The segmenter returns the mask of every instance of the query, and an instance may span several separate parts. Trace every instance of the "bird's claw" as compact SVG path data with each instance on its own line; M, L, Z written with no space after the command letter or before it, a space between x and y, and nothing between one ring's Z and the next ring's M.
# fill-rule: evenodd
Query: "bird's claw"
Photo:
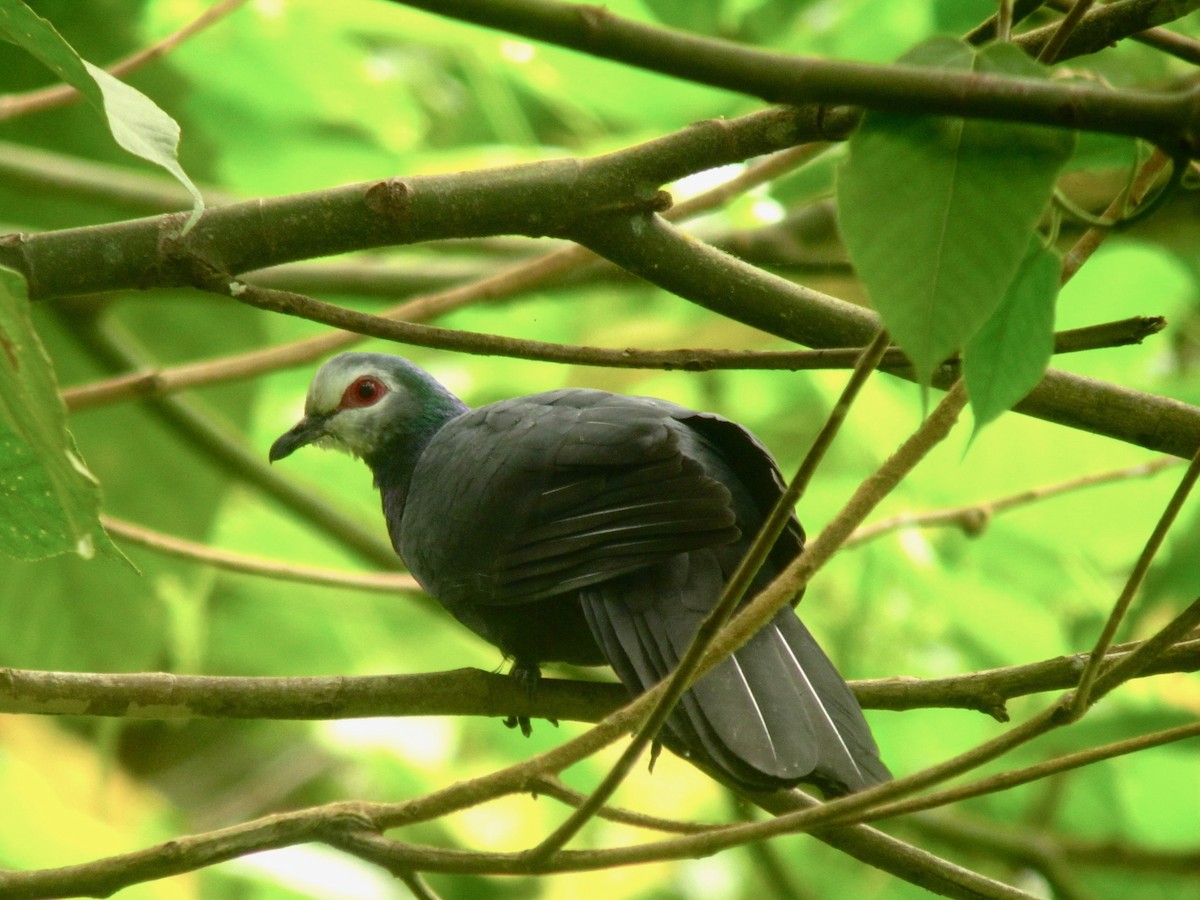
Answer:
M516 661L510 670L510 674L524 689L528 697L533 698L537 685L541 678L540 667L535 663L527 663Z
M510 674L525 690L527 697L532 700L541 677L540 667L535 663L531 664L516 661L510 670ZM530 737L532 733L531 717L524 715L510 715L503 720L504 725L509 728L519 728L523 736ZM558 728L558 720L547 718L551 724Z
M652 773L663 747L662 741L656 739L652 742L648 760L648 771Z
M519 728L524 737L530 737L532 733L531 719L527 716L522 716L510 715L503 720L504 726L511 729Z

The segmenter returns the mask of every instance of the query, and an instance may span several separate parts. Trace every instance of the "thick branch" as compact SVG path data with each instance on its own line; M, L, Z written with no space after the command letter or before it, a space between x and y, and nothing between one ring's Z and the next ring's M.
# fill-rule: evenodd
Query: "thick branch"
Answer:
M805 345L819 347L863 346L880 327L872 312L771 275L693 239L656 216L590 221L576 238L596 252L649 281L722 315ZM1014 410L1173 455L1190 458L1195 452L1200 435L1200 408L1173 400L1051 368L1037 387ZM934 385L948 386L955 374L952 368L944 367L934 374Z
M622 19L599 7L535 0L399 0L406 5L544 41L698 83L748 94L777 104L845 104L894 112L982 117L1145 137L1174 156L1200 153L1200 88L1169 94L1113 90L1034 79L1010 79L936 69L884 66L788 55ZM1187 13L1198 5L1194 2L1137 4L1145 14L1134 27L1137 31ZM1112 24L1110 14L1082 27L1066 54L1102 47L1094 42L1102 32L1111 41L1117 36L1100 26ZM1035 53L1051 36L1040 34L1025 41Z
M779 109L754 113L731 122L707 121L637 146L590 159L564 159L496 169L360 183L303 194L249 201L209 209L184 240L179 235L188 214L181 213L37 234L11 234L0 238L0 263L19 270L27 280L31 300L123 289L190 285L194 258L230 274L354 250L442 239L514 234L538 237L565 235L577 220L620 209L661 208L667 201L657 192L660 185L694 172L824 138L816 112Z
M767 274L687 238L654 216L600 215L601 209L631 209L641 183L647 206L656 202L650 186L700 167L737 159L793 142L799 133L819 131L815 120L777 110L748 116L734 123L704 123L639 147L584 162L567 161L447 176L388 181L210 210L183 243L173 244L184 215L152 218L98 227L0 239L0 262L20 269L30 280L31 297L134 286L192 283L198 259L211 269L232 273L288 260L366 246L511 230L535 234L566 231L622 267L713 310L797 342L819 348L862 346L879 328L871 312ZM1193 455L1200 430L1200 410L1175 401L1052 370L1016 410L1182 457ZM935 382L946 384L954 372L935 375Z

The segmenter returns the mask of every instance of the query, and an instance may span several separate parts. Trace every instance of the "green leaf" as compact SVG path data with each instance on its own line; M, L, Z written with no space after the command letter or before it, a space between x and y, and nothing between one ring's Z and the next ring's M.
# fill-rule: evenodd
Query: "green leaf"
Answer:
M98 484L79 456L67 430L65 408L58 394L51 364L31 324L24 282L19 274L0 267L0 475L0 552L22 559L38 559L72 550L88 559L98 548L111 546L98 520L99 500Z
M974 434L1024 397L1042 378L1054 348L1054 312L1061 275L1061 259L1057 253L1043 246L1036 234L1031 240L1017 273L996 310L970 340L964 351L963 371L975 421Z
M1073 151L1075 136L1060 130L1006 123L872 112L849 141L849 154L838 175L839 223L854 265L886 327L913 361L920 382L927 384L934 369L969 340L997 308L1025 253L1031 233L1050 198L1057 175ZM924 66L1024 76L1043 76L1043 68L1009 44L994 44L978 52L960 42L943 37L916 47L902 62Z
M178 124L148 97L81 58L49 22L36 14L21 0L0 0L0 37L21 46L82 94L87 101L103 115L116 142L128 152L163 168L178 180L193 198L192 215L186 227L190 229L203 210L204 204L199 191L178 163L177 152L180 130Z

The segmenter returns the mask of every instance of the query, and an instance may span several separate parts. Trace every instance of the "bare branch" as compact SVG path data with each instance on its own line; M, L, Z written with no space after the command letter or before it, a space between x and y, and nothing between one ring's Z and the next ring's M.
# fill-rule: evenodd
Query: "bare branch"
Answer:
M969 798L1002 791L1103 760L1146 750L1155 747L1200 736L1200 724L1191 724L1077 752L1023 768L984 778L967 784L926 795L879 806L863 816L846 817L850 821L875 821L947 805Z
M707 824L663 818L630 810L605 806L597 811L596 816L604 820L640 828L668 833L685 834L705 833L725 826L718 824ZM580 807L588 796L571 788L556 777L546 776L535 780L530 786L534 796L544 795L552 797L569 806Z
M1143 670L1166 652L1175 647L1200 624L1200 597L1150 638L1142 642L1133 652L1119 659L1106 658L1102 661L1093 685L1093 699L1100 698Z
M903 528L956 527L972 536L980 534L990 523L995 516L1016 508L1087 488L1126 480L1153 476L1165 469L1181 465L1183 461L1173 457L1163 457L1146 463L1087 475L1061 482L1032 488L992 501L918 513L902 513L860 528L848 540L845 546L850 547L862 544Z
M364 335L349 331L339 331L230 357L127 375L62 391L69 409L75 412L119 399L162 395L196 386L235 380L306 363L359 342ZM601 262L594 254L579 245L568 245L465 284L408 300L379 314L381 318L420 322L476 302L493 302L531 291L584 266ZM771 154L730 179L665 211L671 221L702 213L761 183L802 164L821 151L826 145L808 144ZM677 368L713 368L734 363L733 358L705 357L705 351L666 351L656 361ZM1103 340L1136 341L1150 333L1143 325L1134 330L1119 328ZM787 357L775 357L774 362L785 368L790 362L801 367L815 364L814 358L797 353ZM640 357L647 368L656 368L655 361L643 357L644 350L621 350L620 364ZM855 350L830 354L829 364L853 365ZM773 359L753 355L746 360L753 365L770 366ZM1072 349L1081 348L1090 340L1083 335L1067 340ZM894 364L904 365L903 355L895 354ZM572 360L572 364L587 364L586 360Z
M1110 646L1156 554L1189 494L1200 476L1200 447L1156 524L1113 607L1082 673L1069 710L1074 715L1079 717L1098 696L1093 696L1094 683ZM1190 612L1200 613L1199 601ZM1186 625L1182 630L1187 631L1191 626ZM1114 680L1111 686L1120 683Z
M626 690L619 683L543 678L533 699L510 677L474 669L407 675L290 677L276 678L133 673L125 674L57 672L0 668L0 712L43 715L89 715L144 719L233 718L317 720L382 716L469 715L500 718L512 715L596 723L628 701ZM942 678L926 679L898 677L850 682L863 708L899 711L926 708L954 708L979 711L1006 722L1005 700L1075 686L1088 654L1080 653L1041 661ZM1137 673L1139 677L1200 670L1200 636L1192 636L1170 648ZM1126 658L1141 642L1115 646L1107 659L1114 664Z
M1042 47L1037 56L1038 61L1048 64L1056 62L1067 42L1080 25L1083 18L1093 5L1094 0L1074 0L1063 19L1059 23L1050 37Z
M106 531L126 542L151 549L157 552L211 566L223 570L306 584L392 594L423 593L411 575L375 574L336 571L280 562L221 550L154 531L129 522L102 515L101 522Z
M620 368L653 368L701 371L723 368L805 369L838 367L852 362L861 351L856 348L807 351L746 351L693 349L655 351L564 345L498 335L464 331L378 317L337 306L300 294L256 287L213 273L201 283L205 288L253 307L321 322L344 330L409 344L483 355L500 355L513 358Z
M1113 222L1122 221L1129 209L1136 208L1143 200L1170 161L1161 151L1156 150L1140 168L1127 193L1116 197L1102 215L1102 219ZM1069 280L1112 232L1110 228L1091 227L1086 231L1064 257L1062 278L1064 282Z
M363 335L349 331L338 331L263 349L189 364L140 371L61 390L61 394L70 411L75 412L122 400L164 396L199 386L222 383L308 363L363 340ZM574 348L555 345L571 365L698 371L729 369L800 370L852 368L860 354L857 348L775 352L704 349L649 350L637 348L614 350L586 347L573 357ZM378 314L379 318L415 323L473 302L492 301L529 290L565 270L569 261L595 259L592 253L575 245L466 285L411 300ZM1164 318L1141 316L1060 331L1056 335L1054 353L1069 353L1136 344L1166 327ZM899 348L888 348L878 368L905 373L911 365Z
M937 679L894 678L855 682L852 686L863 708L903 710L932 706L978 710L1001 721L1008 721L1006 701L1013 698L1052 690L1072 688L1076 684L1089 654L1079 653L1052 659ZM1143 676L1175 671L1200 671L1200 639L1193 637L1176 645L1139 673ZM1114 647L1106 659L1115 664L1128 657L1141 642Z
M696 241L657 217L632 219L614 217L590 221L577 239L634 274L720 314L806 346L839 347L864 345L879 328L878 318L866 310L764 272ZM1196 449L1190 436L1200 432L1200 408L1050 368L1039 385L1013 410L1188 459ZM956 376L955 368L943 366L933 374L934 386L948 387Z
M401 0L405 5L540 40L698 83L732 90L779 104L845 104L894 112L991 118L1135 135L1168 149L1172 156L1195 154L1198 150L1189 134L1196 133L1194 90L1159 95L1076 86L1063 91L1063 84L1036 79L1010 79L911 67L889 67L787 55L622 19L606 10L540 0ZM1195 3L1172 4L1171 14L1184 15ZM1020 41L1034 51L1041 47L1040 34Z

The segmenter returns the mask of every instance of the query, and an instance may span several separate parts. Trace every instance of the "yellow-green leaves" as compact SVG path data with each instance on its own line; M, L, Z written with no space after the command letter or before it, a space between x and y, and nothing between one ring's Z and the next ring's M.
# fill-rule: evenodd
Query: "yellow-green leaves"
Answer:
M968 383L978 422L999 414L998 403L1012 404L1031 386L1032 353L1017 362L993 343L971 340L990 324L990 335L1003 334L1005 348L1045 347L1058 281L1047 277L1054 254L1044 251L1028 260L1033 269L1015 284L1059 172L1074 150L1074 134L1060 130L1009 123L871 112L849 142L849 154L839 173L838 194L840 224L852 261L886 327L914 363L919 380L926 385L936 367L960 349L983 356ZM993 44L980 51L950 38L937 38L918 47L901 61L914 65L1029 77L1044 76L1044 69L1010 44ZM1005 369L1019 364L1020 377Z
M203 200L198 190L177 162L177 150L180 131L176 122L145 95L82 59L49 22L37 15L21 0L0 0L0 38L21 46L79 92L104 117L115 140L125 150L166 170L184 186L193 198L191 225L203 210Z
M37 559L69 551L90 558L96 550L110 545L98 521L99 487L77 453L67 429L65 409L57 391L50 362L30 322L24 284L19 274L0 266L0 553L24 559Z

